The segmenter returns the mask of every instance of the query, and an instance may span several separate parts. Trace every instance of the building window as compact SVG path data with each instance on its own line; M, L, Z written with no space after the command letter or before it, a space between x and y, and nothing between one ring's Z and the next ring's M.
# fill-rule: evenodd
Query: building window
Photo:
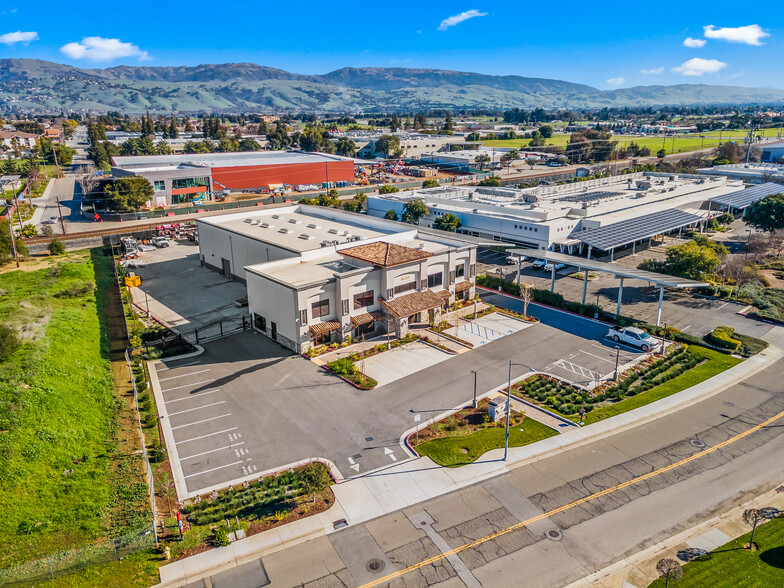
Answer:
M342 313L345 317L349 312L349 300L347 299L343 299L342 302L342 307L343 313Z
M437 273L428 275L427 282L427 286L430 288L443 285L443 272L439 272Z
M354 295L354 309L359 309L368 307L372 305L374 301L374 291L370 290L363 293Z
M329 299L325 300L322 300L312 303L312 316L314 319L329 315Z
M200 187L209 187L209 177L195 177L193 178L188 178L172 179L172 188L175 189L191 188Z
M397 295L409 291L416 289L416 282L413 280L408 282L394 287L394 294Z
M461 277L465 276L465 265L466 264L462 263L456 266L455 274L456 272L456 277Z
M154 191L158 192L161 191L165 191L165 181L154 181L153 186L154 184Z

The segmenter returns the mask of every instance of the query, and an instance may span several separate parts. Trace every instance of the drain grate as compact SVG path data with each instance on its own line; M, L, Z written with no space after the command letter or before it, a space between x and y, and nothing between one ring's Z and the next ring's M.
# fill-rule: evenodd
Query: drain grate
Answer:
M689 443L696 448L704 448L706 447L706 443L699 439L694 438L696 439L691 439L690 438Z
M361 458L362 457L360 453L355 453L357 454L351 455L352 459L356 460Z
M375 440L374 437L370 436L366 437L365 436L364 441L367 443L372 442Z
M367 562L366 566L366 570L373 573L377 573L382 572L385 566L385 562L379 559L372 559Z
M560 541L563 539L563 535L561 531L557 529L551 529L545 532L545 536L549 539L553 541Z

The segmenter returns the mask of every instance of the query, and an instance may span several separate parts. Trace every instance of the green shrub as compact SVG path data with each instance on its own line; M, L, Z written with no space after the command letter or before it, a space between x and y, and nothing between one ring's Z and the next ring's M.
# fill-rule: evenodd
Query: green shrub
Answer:
M733 352L737 351L741 345L742 342L732 337L734 333L734 328L723 326L718 326L708 334L709 341L718 347L729 350Z
M63 243L57 238L55 238L49 243L47 248L50 254L54 256L61 255L65 253L65 247Z
M4 362L20 347L21 343L16 331L10 327L4 324L0 324L0 363Z
M340 375L354 375L358 373L358 370L352 360L348 358L342 358L328 363L327 366L333 373Z
M225 546L229 545L229 542L227 534L227 530L225 526L219 524L213 531L213 535L212 540L213 544L217 547Z

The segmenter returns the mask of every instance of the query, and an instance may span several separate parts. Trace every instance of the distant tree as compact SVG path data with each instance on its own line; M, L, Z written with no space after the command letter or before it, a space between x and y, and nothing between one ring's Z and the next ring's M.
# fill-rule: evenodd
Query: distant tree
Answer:
M662 272L672 275L698 280L704 279L712 274L718 267L721 261L719 254L711 247L703 246L692 240L680 245L674 246L667 249L665 261L651 264L651 260L646 260L640 264L639 268Z
M421 218L429 214L430 211L423 201L419 200L410 200L404 205L401 217L401 220L406 223L413 224L418 224Z
M385 213L384 217L385 219L397 221L399 220L399 218L395 210L394 209L390 209Z
M382 153L385 158L389 158L391 155L397 157L402 156L402 151L399 137L392 135L383 135L378 139L376 141L374 147L375 153Z
M189 141L185 143L184 148L185 153L209 153L214 151L214 144L206 139L201 141Z
M544 136L538 131L533 131L531 134L531 138L528 144L529 147L535 147L542 146L546 145L546 141Z
M491 159L489 155L483 153L475 156L474 162L479 165L481 171L486 164L491 162Z
M501 162L507 166L507 170L511 169L512 162L520 159L521 157L518 151L513 149L508 152L505 152L501 157Z
M439 186L439 182L437 180L433 179L425 179L422 184L422 188L430 188Z
M479 141L480 139L480 134L477 132L473 132L466 135L465 140L468 141Z
M552 138L553 134L553 127L549 125L545 125L540 127L539 126L538 132L539 130L540 135L546 139Z
M391 132L394 133L398 131L401 127L401 124L397 114L393 114L391 118L390 117L390 122L389 127Z
M78 122L74 120L68 119L63 122L63 134L66 139L70 139L73 135L75 131L78 126Z
M532 284L525 283L521 283L519 287L519 296L523 301L524 309L523 316L528 316L527 310L529 303L534 299L535 289Z
M13 259L13 255L11 231L11 225L8 220L0 219L0 262L5 262ZM15 242L17 254L21 257L28 255L28 250L24 242L17 240Z
M662 148L657 153L657 157L660 159L664 159L666 155L666 150Z
M680 580L683 576L683 571L681 565L676 560L670 559L661 559L656 563L656 568L660 576L665 579L665 588L668 588L670 580L675 581Z
M192 124L189 118L186 118L185 121L183 130L186 132L194 132L194 129Z
M172 154L173 152L169 144L161 139L156 146L156 150L157 154L161 155L165 155Z
M246 137L239 141L239 151L258 151L262 148L260 144L254 138L250 137Z
M177 123L176 119L172 113L170 119L170 123L168 129L168 134L170 138L177 138L179 134Z
M490 187L500 187L500 182L498 178L494 177L485 177L479 182L479 186Z
M459 218L455 215L451 213L445 213L434 220L433 228L440 230L452 232L456 232L461 225Z
M531 170L533 169L537 162L537 159L532 157L530 157L526 159L526 163L529 165Z
M753 550L754 548L754 535L758 524L766 518L765 512L759 509L748 509L743 512L743 519L746 524L752 527L751 537L748 545L748 549Z
M58 238L54 238L48 245L47 248L50 254L53 256L61 255L65 253L65 247L63 243Z
M395 193L399 192L399 189L393 186L386 185L382 185L384 186L379 187L379 194L384 194Z
M356 157L356 145L354 141L350 139L345 137L341 137L337 142L336 146L336 150L337 154L347 157Z
M152 199L154 192L153 187L147 179L137 176L129 176L117 179L111 184L107 186L106 193L110 200L114 209L120 212L136 212Z
M760 230L770 232L784 228L784 193L777 193L766 197L751 204L746 210L744 214L744 219L746 223Z
M363 204L367 201L367 196L363 192L359 192L349 201L344 203L342 208L350 212L361 212Z
M223 137L218 142L215 148L216 152L234 152L239 151L240 144L238 140L233 138Z
M443 130L447 132L453 131L453 124L452 117L450 112L447 112L446 116L444 121Z

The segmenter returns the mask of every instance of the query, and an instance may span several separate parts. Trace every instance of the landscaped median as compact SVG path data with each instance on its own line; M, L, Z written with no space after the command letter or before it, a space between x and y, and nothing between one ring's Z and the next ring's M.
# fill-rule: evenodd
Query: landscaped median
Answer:
M479 401L477 408L465 408L442 420L431 424L418 432L418 444L414 435L409 437L409 441L420 455L427 456L440 466L455 467L472 463L481 457L484 453L504 446L505 434L505 420L495 423L491 422L488 415L488 400ZM511 414L509 446L516 447L526 445L558 434L556 431L520 413Z

